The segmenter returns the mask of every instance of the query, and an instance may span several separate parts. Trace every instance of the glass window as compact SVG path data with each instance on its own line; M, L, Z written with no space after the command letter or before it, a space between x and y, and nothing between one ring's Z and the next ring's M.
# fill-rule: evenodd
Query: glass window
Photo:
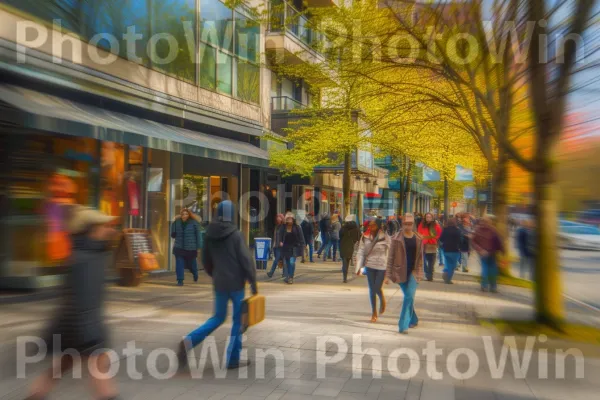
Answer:
M146 217L147 226L151 233L153 241L154 250L157 254L157 260L162 269L168 269L170 228L169 213L169 198L167 188L167 179L164 177L170 177L170 152L157 150L148 150L149 154L148 175L148 182L146 185L148 200L148 209Z
M237 97L245 101L256 103L258 103L260 97L259 93L260 85L260 69L258 66L239 60L238 60L236 73L237 77Z
M208 45L201 43L200 46L200 86L207 89L212 90L216 90L216 50Z
M46 1L34 0L4 0L3 2L18 9L25 11L47 22L52 23L53 19L60 19L62 27L74 33L80 33L80 22L79 13L80 1L76 0L50 0Z
M201 0L200 12L201 24L201 41L226 49L233 52L233 19L232 10L217 0Z
M260 24L257 22L237 12L235 14L236 19L235 34L235 54L241 58L253 62L259 62L259 58Z
M219 51L217 54L217 90L220 92L231 95L232 93L232 57L226 54Z
M165 39L158 40L154 46L155 56L152 61L153 67L174 75L188 82L195 82L195 51L192 47L195 42L196 23L195 12L195 0L152 0L152 35L169 33L177 43L172 45Z
M150 20L147 0L133 0L126 2L118 0L83 1L82 9L81 34L90 40L95 34L109 34L117 38L119 45L118 54L134 62L140 62L145 65L149 65L149 59L147 51L147 45L150 34ZM107 38L98 42L98 46L117 53L117 49L112 47ZM141 40L130 40L131 47L123 37L128 34L133 35L142 35ZM129 32L128 27L132 28Z

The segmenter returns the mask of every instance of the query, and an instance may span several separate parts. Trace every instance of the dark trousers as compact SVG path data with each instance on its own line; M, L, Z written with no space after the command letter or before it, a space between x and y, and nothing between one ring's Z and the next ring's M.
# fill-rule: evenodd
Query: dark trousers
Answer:
M343 280L346 281L347 281L347 277L350 264L350 258L343 258L342 256L342 264Z
M425 256L424 263L424 267L425 275L427 280L432 280L433 278L434 267L436 259L436 253L426 253Z
M185 276L184 272L187 268L193 275L195 282L198 278L198 272L197 261L196 257L190 257L176 256L176 273L178 281L183 281Z
M371 305L373 314L377 311L376 304L376 300L378 296L381 303L383 301L383 293L382 289L383 283L385 279L386 270L380 270L367 267L367 274Z

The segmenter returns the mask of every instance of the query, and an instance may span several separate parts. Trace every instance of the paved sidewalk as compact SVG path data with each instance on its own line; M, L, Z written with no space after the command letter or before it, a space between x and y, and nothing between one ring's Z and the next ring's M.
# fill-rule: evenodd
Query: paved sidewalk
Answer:
M420 319L419 326L407 335L397 333L397 325L403 297L398 285L389 285L384 288L388 303L387 311L376 324L369 323L370 311L366 278L357 277L347 284L341 283L340 263L297 264L297 275L294 285L285 285L278 276L269 279L259 270L259 289L267 298L267 320L248 331L245 344L252 366L241 371L229 372L222 378L209 361L200 380L184 375L161 381L152 376L150 353L159 348L174 349L181 336L202 323L212 312L211 284L205 276L196 285L187 279L185 287L176 287L172 276L153 279L136 288L110 287L107 316L112 333L111 347L121 355L117 377L124 399L164 400L219 399L238 400L270 399L395 399L417 400L490 399L595 399L599 391L600 360L588 357L584 361L584 378L575 378L575 363L568 358L565 379L556 379L554 350L548 352L548 379L540 379L541 364L537 351L533 352L530 367L523 379L516 375L510 354L506 364L506 373L498 379L493 378L487 356L484 336L491 336L488 350L500 354L503 339L479 325L478 318L525 316L532 313L532 294L525 289L501 287L498 295L481 292L471 276L458 274L453 285L445 285L439 281L421 283L417 292L416 309ZM29 380L15 378L15 337L40 333L56 302L47 301L0 306L0 352L1 362L0 399L23 400ZM66 378L52 395L51 399L91 399L84 382ZM600 324L600 318L569 304L570 319ZM221 356L230 326L228 322L213 334ZM121 353L129 341L134 341L144 356L126 359ZM450 352L463 348L470 349L480 365L472 365L464 353L453 361ZM435 360L422 352L432 340L442 353ZM140 380L132 379L125 366L131 360L142 376ZM157 372L168 372L168 358L164 355L157 358ZM34 365L27 369L29 378L45 365ZM324 365L325 359L330 359L323 376L319 376L319 365ZM382 357L360 356L368 349ZM472 377L462 376L470 367L474 368ZM338 346L349 348L346 355L340 353ZM322 347L318 344L327 336L331 337ZM432 375L433 370L440 372L441 376ZM338 353L339 362L331 360Z

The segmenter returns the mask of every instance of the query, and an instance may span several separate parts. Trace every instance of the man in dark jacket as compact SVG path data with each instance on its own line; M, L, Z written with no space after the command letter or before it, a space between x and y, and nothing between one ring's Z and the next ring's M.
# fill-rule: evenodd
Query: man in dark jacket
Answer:
M532 231L533 224L525 220L517 230L516 235L517 246L520 257L520 277L526 279L532 279L533 252L532 249L533 229Z
M443 249L445 258L445 267L443 271L443 278L445 283L452 284L452 278L461 256L461 248L462 234L460 230L457 226L455 218L450 218L447 222L447 226L444 228L439 240Z
M331 219L328 213L324 213L319 223L323 243L317 254L320 259L322 253L325 251L323 258L324 260L329 256L332 245L331 237L332 229Z
M217 214L217 220L212 222L208 227L205 238L205 243L202 256L206 272L212 277L215 296L215 314L206 323L187 335L181 343L178 356L181 368L187 366L187 351L199 344L225 321L229 301L233 302L233 311L231 337L229 347L227 351L227 369L234 369L249 364L240 362L240 354L242 346L242 333L241 329L242 307L245 294L245 284L249 281L253 295L257 293L256 272L251 254L234 222L235 212L232 201L223 201L218 205Z
M301 226L305 242L308 247L309 257L309 262L314 263L313 257L314 247L313 249L314 237L314 224L312 212L306 216L306 218L302 221ZM303 252L302 257L302 263L305 263L305 257Z
M356 215L348 215L345 220L345 222L340 232L340 253L342 260L343 283L347 283L347 276L349 267L353 256L355 244L360 240L361 234L360 229L355 221Z

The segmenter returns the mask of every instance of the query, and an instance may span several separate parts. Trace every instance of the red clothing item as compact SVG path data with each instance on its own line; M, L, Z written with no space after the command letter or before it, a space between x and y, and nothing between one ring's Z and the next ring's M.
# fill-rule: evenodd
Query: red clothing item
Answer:
M435 238L426 238L432 235L431 234L428 227L426 225L425 227L425 222L422 222L418 227L418 234L423 237L423 244L426 245L428 244L435 245L437 244L442 232L442 230L440 226L436 221L435 226Z

